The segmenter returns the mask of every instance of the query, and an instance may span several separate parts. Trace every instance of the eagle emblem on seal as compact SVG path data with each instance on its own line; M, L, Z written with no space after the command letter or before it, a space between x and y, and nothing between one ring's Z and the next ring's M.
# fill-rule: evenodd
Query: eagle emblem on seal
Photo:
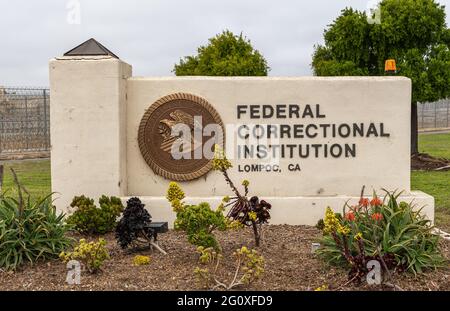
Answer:
M166 152L171 153L173 148L173 144L177 141L177 146L180 146L180 152L185 153L193 151L196 145L201 147L201 142L196 144L194 132L196 128L201 130L201 123L195 118L191 115L181 110L176 110L170 113L170 119L164 119L160 121L159 128L159 132L163 139L160 148ZM181 129L180 125L186 125L189 129L189 137L184 137L186 133L179 130Z

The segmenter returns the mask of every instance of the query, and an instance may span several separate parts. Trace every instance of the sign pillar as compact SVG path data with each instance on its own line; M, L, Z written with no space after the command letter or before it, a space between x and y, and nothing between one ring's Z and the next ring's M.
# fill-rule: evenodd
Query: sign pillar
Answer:
M56 193L56 204L59 210L63 210L69 206L73 196L83 194L96 199L103 194L117 196L127 195L126 148L126 83L132 72L132 67L113 56L104 55L102 56L66 56L56 58L50 61L51 111L51 151L52 191Z

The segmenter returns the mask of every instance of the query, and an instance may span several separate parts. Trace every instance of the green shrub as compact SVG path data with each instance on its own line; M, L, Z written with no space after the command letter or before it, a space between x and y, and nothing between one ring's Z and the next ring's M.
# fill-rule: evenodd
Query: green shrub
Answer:
M32 198L29 194L25 199L22 195L22 187L18 182L14 172L14 174L18 190L18 198L4 195L0 195L0 268L8 270L15 270L25 263L32 264L39 260L43 260L57 258L59 253L71 245L71 240L64 235L70 228L64 223L64 214L57 214L56 210L52 203L50 195L43 199Z
M204 202L197 205L187 205L183 203L184 193L177 183L171 182L166 196L176 213L176 220L174 226L176 230L181 230L186 232L189 242L194 245L207 248L211 247L217 250L220 247L213 233L214 229L222 230L226 230L228 222L226 218L223 214L224 209L222 204L216 211L212 210L209 204Z
M74 229L81 233L96 234L104 234L112 231L115 229L117 217L119 217L124 208L120 199L116 197L109 197L103 196L99 199L100 209L94 204L94 200L86 197L83 195L74 198L70 206L76 209L74 213L67 218L67 223L73 225Z
M324 228L324 220L322 219L320 219L317 223L315 227L319 230L323 230Z
M83 264L90 273L95 273L99 271L106 260L110 259L109 252L106 246L106 241L101 238L96 242L88 242L84 239L81 239L78 244L74 249L73 252L67 252L69 253L62 252L59 257L65 262L72 260L77 260L83 263Z
M363 274L365 267L364 262L373 259L381 261L388 269L400 272L405 270L415 274L420 273L428 269L435 269L444 265L445 260L441 254L438 246L439 236L433 235L431 223L419 211L415 211L413 205L404 202L398 203L399 194L387 193L386 198L382 201L375 194L372 200L362 198L357 206L344 208L342 220L340 219L328 208L324 222L324 235L321 242L322 247L316 252L330 264L348 266L352 267L351 275Z

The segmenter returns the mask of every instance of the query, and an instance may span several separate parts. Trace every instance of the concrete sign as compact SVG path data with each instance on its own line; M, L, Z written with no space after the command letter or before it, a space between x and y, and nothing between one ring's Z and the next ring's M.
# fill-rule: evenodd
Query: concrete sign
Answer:
M178 77L148 78L132 77L131 66L112 56L63 56L50 61L51 95L52 189L60 194L55 203L59 209L65 210L73 196L83 194L94 197L104 194L123 197L139 196L150 210L155 220L173 220L175 216L164 197L170 180L180 181L192 204L205 201L218 205L222 197L231 193L220 173L210 171L214 144L223 145L232 164L231 177L236 180L249 179L251 193L271 202L273 206L271 223L313 225L322 217L327 205L340 212L345 202L357 202L364 184L368 195L375 189L382 196L381 188L404 191L401 200L415 202L430 218L434 219L434 201L432 196L410 190L410 128L411 80L401 77L309 77L287 78L265 77Z

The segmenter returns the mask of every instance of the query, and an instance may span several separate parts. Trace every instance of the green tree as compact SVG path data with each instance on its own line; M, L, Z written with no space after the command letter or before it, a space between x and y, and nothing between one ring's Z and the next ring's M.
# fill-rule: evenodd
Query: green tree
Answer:
M207 76L267 76L269 68L265 59L258 50L255 50L248 39L241 34L239 36L235 35L230 31L227 30L222 33L217 35L209 40L209 45L198 47L198 55L185 57L180 60L179 64L176 64L173 71L177 76L196 76L200 75Z
M316 76L361 76L365 75L376 76L384 75L384 64L386 59L395 59L397 63L398 75L409 77L412 81L411 154L418 153L417 132L417 104L429 101L434 101L449 97L450 93L450 54L449 47L450 32L445 22L445 7L432 0L382 0L379 5L381 12L381 23L368 24L366 13L349 8L342 10L340 15L324 32L324 45L316 45L312 62L312 68Z

